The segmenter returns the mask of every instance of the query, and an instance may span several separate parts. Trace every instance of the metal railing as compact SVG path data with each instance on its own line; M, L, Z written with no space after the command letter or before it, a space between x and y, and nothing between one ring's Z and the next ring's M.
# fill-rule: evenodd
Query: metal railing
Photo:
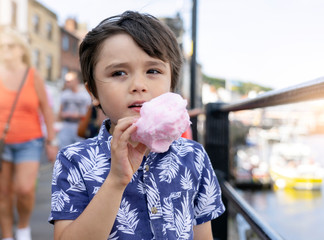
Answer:
M241 214L250 225L260 239L282 240L283 238L264 222L260 218L244 199L243 199L229 183L229 121L228 116L230 111L250 110L255 109L301 102L320 99L324 99L324 77L279 90L275 90L264 93L253 99L248 99L230 104L220 103L209 103L206 107L206 123L205 146L206 150L210 157L212 163L221 185L223 193L223 201L226 207L229 204L235 208L237 212ZM212 221L213 234L215 239L228 240L228 215L227 211L219 218Z
M244 218L249 224L254 231L261 239L266 240L283 240L283 238L276 232L266 223L265 223L253 209L236 191L227 181L226 181L222 183L222 192L223 194L226 198L233 206L236 211L241 214Z

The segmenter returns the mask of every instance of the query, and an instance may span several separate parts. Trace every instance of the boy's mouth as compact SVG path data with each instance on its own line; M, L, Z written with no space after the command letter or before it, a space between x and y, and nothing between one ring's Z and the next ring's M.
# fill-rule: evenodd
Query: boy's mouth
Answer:
M128 108L135 109L140 109L143 105L144 101L139 101L135 102L128 106Z
M129 108L137 108L140 107L138 108L142 107L142 104L133 104L128 107Z

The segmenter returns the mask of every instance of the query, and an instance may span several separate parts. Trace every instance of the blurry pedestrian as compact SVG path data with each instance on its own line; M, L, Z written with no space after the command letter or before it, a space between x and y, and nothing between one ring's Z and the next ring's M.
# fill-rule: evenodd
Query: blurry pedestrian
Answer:
M77 135L79 121L85 116L89 106L91 103L91 99L86 91L80 88L80 83L77 72L71 71L65 75L65 88L62 93L61 98L60 108L58 116L62 122L62 126L58 134L59 148L72 144L79 141L84 139Z
M78 127L78 136L82 137L83 138L91 138L97 136L98 134L103 121L107 118L106 117L101 109L92 105L91 106L90 105L86 114L81 120Z
M0 157L2 161L2 166L0 174L0 223L2 239L13 239L14 212L13 207L16 206L18 215L16 238L18 240L31 240L30 218L33 210L35 199L35 189L41 157L45 146L49 161L54 161L57 153L57 148L54 143L55 138L54 123L54 116L52 110L49 106L44 82L37 72L31 65L30 51L28 43L24 36L13 30L8 27L0 27L0 34L0 133L3 133L19 88L24 78L24 80L10 123L10 127L6 135L4 151ZM41 127L40 112L45 122L47 135L45 141Z

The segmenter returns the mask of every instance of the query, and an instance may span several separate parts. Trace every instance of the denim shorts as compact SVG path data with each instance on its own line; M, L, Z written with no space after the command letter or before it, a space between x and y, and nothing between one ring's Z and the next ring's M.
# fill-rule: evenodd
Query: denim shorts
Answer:
M39 162L42 156L44 149L44 138L38 138L32 140L20 143L9 144L5 144L4 151L2 155L2 159L4 160L15 164L28 161L35 161Z

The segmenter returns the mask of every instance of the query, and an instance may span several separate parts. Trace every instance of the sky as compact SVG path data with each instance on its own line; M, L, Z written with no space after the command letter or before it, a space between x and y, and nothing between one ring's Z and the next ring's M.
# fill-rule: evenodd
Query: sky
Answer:
M197 23L197 62L201 64L203 73L211 77L222 78L227 80L251 82L276 89L280 89L298 84L324 76L324 0L318 0L197 0L198 4ZM93 28L104 18L121 13L127 10L134 10L151 14L157 17L175 17L178 12L184 20L185 35L184 42L185 51L189 53L191 37L191 22L192 0L121 0L117 1L111 0L37 0L57 14L60 25L62 25L67 17L73 17L80 22L87 22L89 29Z

